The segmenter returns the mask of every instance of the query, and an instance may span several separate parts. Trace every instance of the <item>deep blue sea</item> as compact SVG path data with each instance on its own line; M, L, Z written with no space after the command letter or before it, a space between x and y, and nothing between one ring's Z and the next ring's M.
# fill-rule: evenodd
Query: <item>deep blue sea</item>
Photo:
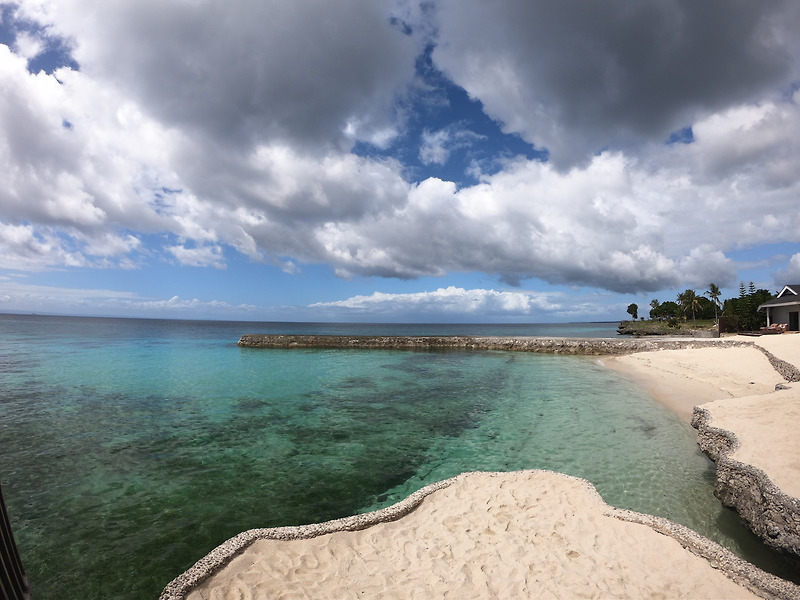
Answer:
M765 568L783 568L740 524L736 514L722 508L712 493L714 466L698 449L694 431L651 397L592 358L501 352L422 352L351 350L265 350L240 348L235 344L243 333L446 335L450 334L581 337L616 337L616 323L549 325L376 325L214 322L0 315L0 480L20 552L37 600L155 599L166 584L223 541L246 529L318 522L388 506L429 483L471 470L551 469L589 479L609 504L670 518L710 537Z

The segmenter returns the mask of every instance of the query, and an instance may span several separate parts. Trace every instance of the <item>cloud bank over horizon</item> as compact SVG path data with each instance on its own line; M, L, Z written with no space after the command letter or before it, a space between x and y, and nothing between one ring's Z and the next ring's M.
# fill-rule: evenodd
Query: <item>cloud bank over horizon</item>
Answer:
M753 249L769 267L769 286L800 278L800 41L800 5L792 2L609 0L556 4L546 1L383 0L230 2L25 0L0 3L0 162L0 270L27 276L67 270L101 272L142 271L157 265L223 271L239 259L297 277L321 264L343 280L369 279L374 290L387 281L442 280L426 299L443 303L454 300L450 275L475 273L486 278L479 309L528 315L522 298L546 315L550 307L522 288L531 283L632 295L684 288L736 287ZM413 290L397 295L407 308L426 306ZM252 306L258 301L245 297L224 306ZM335 306L334 300L305 303L309 307ZM455 303L465 315L474 305Z

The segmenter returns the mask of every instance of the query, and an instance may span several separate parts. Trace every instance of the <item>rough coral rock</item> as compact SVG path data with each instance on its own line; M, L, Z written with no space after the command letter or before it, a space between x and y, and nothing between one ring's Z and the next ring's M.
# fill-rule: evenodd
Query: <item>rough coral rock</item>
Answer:
M772 482L765 472L751 465L739 462L729 456L739 447L739 441L733 433L712 426L710 412L702 407L695 407L691 425L698 430L698 442L701 448L716 464L717 471L714 493L723 505L736 510L751 530L768 546L800 558L800 500L784 493Z
M491 350L532 352L573 355L617 355L666 349L748 346L753 343L729 340L687 338L674 340L656 339L566 338L464 336L357 336L245 334L241 336L238 346L252 348L331 348L354 349L392 349L425 351L470 350Z

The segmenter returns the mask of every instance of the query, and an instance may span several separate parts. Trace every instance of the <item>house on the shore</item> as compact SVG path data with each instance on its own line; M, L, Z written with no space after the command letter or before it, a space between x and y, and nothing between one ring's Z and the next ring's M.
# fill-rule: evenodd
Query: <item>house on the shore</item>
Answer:
M785 285L776 298L759 305L758 311L766 310L767 320L767 326L779 324L787 324L788 331L796 331L800 330L800 284L794 284L790 285Z

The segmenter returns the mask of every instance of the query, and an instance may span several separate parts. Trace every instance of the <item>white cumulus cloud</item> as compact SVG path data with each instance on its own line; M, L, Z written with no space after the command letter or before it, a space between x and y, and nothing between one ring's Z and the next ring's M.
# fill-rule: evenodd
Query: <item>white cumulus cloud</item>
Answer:
M388 293L376 292L370 295L359 295L340 301L326 302L313 304L310 308L335 308L358 312L362 311L372 314L425 314L455 315L486 314L490 315L505 314L520 316L562 310L563 306L553 301L552 294L517 291L498 291L490 289L468 289L452 286L431 291L412 293Z
M40 51L36 36L19 34L14 45L0 47L0 267L21 271L80 266L132 268L154 260L221 269L232 252L297 273L306 264L326 264L341 277L416 277L478 272L515 286L534 279L556 284L637 293L708 284L735 285L738 267L731 253L766 244L800 244L800 137L800 95L790 93L800 76L799 4L712 0L702 3L662 0L556 3L545 0L435 0L432 4L383 0L228 2L21 0L16 12L68 44L78 68L62 67L50 74L28 72L28 59ZM460 122L424 122L424 109L408 114L421 85L417 68L428 47L431 68L442 71L506 131L550 152L548 162L508 157L474 186L432 177L413 181L408 157L428 166L447 165L457 151L484 139ZM466 311L534 300L526 296L465 293L435 298ZM671 132L690 127L692 143L665 144ZM402 136L415 126L421 136L401 149Z

